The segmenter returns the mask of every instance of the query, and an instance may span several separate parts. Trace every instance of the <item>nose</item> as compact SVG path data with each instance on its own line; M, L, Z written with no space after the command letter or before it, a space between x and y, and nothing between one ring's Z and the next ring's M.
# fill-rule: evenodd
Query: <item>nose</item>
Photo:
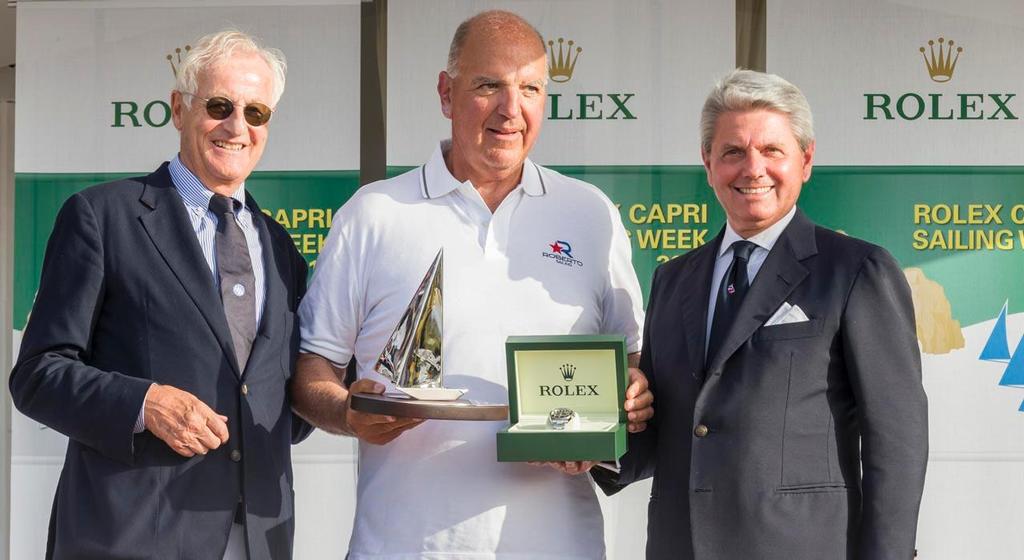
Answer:
M750 179L757 179L766 175L766 157L758 150L752 149L747 151L747 156L743 163L743 170L744 176Z
M521 106L522 94L514 87L506 87L501 90L499 103L497 110L502 116L508 119L517 118L521 112Z
M244 107L237 105L235 105L234 111L223 121L221 126L225 128L231 135L236 136L247 134L248 123L244 120Z

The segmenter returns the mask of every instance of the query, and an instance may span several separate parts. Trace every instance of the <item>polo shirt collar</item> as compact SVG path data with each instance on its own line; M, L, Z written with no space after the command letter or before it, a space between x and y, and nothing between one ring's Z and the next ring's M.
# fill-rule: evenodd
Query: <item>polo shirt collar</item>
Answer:
M448 169L444 159L444 152L450 145L450 139L440 142L427 163L420 168L420 181L421 195L427 199L433 199L445 196L463 184L453 177ZM524 193L530 196L542 196L547 193L547 186L539 166L528 158L524 161L521 182L515 189L522 189ZM464 182L471 186L470 181Z
M796 210L796 204L789 212L778 221L763 231L745 240L751 242L769 252L794 217ZM719 258L723 256L731 247L734 242L743 239L727 222L723 238L718 253Z

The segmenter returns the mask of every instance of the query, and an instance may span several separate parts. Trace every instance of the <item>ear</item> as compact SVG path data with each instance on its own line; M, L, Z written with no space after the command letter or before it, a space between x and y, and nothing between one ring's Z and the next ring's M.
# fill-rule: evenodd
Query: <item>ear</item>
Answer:
M437 91L439 95L441 106L441 112L445 118L451 119L452 115L451 109L452 105L451 95L454 78L449 75L446 71L440 71L438 78Z
M816 143L812 140L803 154L803 181L806 182L810 179L813 165L813 161Z
M184 106L183 95L177 91L172 91L171 98L171 109L173 124L178 131L181 131L183 126L183 113L188 109Z
M706 152L701 147L701 156L704 167L706 172L706 176L709 186L713 186L712 179L712 174L710 162L710 153Z

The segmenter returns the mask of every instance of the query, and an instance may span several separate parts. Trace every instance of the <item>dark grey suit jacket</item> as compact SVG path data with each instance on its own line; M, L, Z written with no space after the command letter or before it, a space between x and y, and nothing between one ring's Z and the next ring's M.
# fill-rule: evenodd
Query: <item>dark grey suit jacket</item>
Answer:
M83 559L172 558L221 558L238 504L244 507L251 559L290 558L293 538L293 501L290 444L309 432L292 417L287 390L299 342L294 312L305 289L306 266L284 229L261 213L252 198L247 201L261 240L266 274L266 297L261 323L244 373L239 371L221 301L181 200L164 165L153 174L89 188L71 197L61 209L47 248L38 294L9 385L17 409L70 438L50 520L47 557ZM206 456L181 457L147 431L132 436L134 424L150 382L172 385L191 393L229 419L229 442Z
M659 267L653 278L640 367L651 378L657 414L650 430L631 436L618 481L601 481L607 492L653 473L654 481L649 508L647 556L653 559L908 560L912 557L927 457L927 412L910 290L897 263L884 249L814 225L798 210L761 267L718 354L704 359L710 281L721 238ZM784 302L801 307L810 321L772 326L763 325Z

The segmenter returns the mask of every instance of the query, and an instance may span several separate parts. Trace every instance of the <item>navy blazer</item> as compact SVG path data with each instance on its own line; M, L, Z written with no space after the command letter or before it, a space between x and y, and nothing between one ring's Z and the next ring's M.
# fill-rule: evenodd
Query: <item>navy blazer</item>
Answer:
M249 195L246 202L261 240L266 276L266 297L260 324L245 371L239 371L220 297L179 194L175 190L165 163L154 174L91 187L70 197L60 211L47 247L39 289L9 383L14 403L21 412L69 437L65 460L55 496L48 535L47 558L101 559L156 558L221 558L237 508L244 508L250 559L291 558L293 535L293 500L290 446L310 430L292 414L286 385L293 372L299 336L295 312L305 290L307 267L284 228L263 214ZM149 385L154 382L173 386L191 393L228 419L229 442L204 456L182 457L148 431L133 435L133 428Z
M741 558L768 560L911 559L927 459L927 412L910 290L898 264L884 249L815 225L799 209L771 251L755 278L716 356L704 356L711 277L722 236L658 268L653 278L640 365L653 386L656 414L649 430L631 436L619 480L598 480L607 493L642 477L655 476L648 510L648 559L711 560ZM784 301L801 308L809 321L771 326L764 325Z

